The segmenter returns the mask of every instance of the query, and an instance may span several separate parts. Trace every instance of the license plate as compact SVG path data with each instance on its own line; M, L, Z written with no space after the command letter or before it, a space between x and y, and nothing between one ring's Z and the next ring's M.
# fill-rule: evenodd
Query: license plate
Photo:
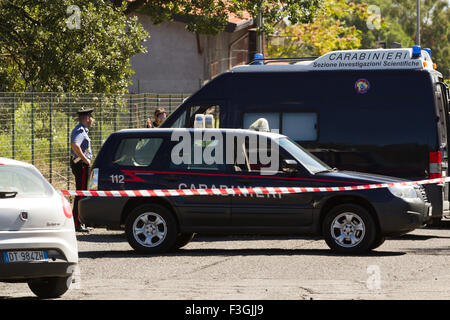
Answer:
M3 259L5 263L24 262L44 261L48 261L48 256L46 251L9 251L3 253Z

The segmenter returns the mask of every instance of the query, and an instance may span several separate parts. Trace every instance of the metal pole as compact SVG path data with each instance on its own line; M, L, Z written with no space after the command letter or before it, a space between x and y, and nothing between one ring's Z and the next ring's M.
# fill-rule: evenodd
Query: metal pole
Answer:
M68 108L67 113L67 135L66 140L68 149L67 168L66 175L67 173L67 189L70 190L70 182L71 178L70 171L70 167L71 147L71 136L70 138L71 132L70 123L71 111L70 96L70 92L68 92L67 95L67 104Z
M33 122L35 121L34 116L35 111L34 100L34 91L32 91L31 94L31 137L31 161L34 166L35 162L35 155L34 134L35 123Z
M132 96L130 93L129 100L129 128L130 128L134 127L132 125L133 114L131 113L133 113L132 102Z
M148 119L146 118L150 115L148 115L147 104L148 103L147 100L147 94L145 93L143 94L144 104L144 114L142 118L143 119ZM144 125L144 123L139 123L139 125Z
M417 0L416 3L416 45L420 45L420 0Z
M12 123L12 159L15 159L15 118L16 100L16 95L17 94L13 93L13 98Z
M113 124L114 132L118 131L117 130L117 97L118 96L114 95L114 99L113 116Z
M257 21L257 26L256 45L256 51L259 53L263 53L263 31L262 33L263 24L262 9L260 5L258 12Z
M100 137L99 142L99 146L103 145L102 144L102 128L103 116L102 112L103 102L103 96L100 97L100 102L99 119L99 135Z
M50 93L49 113L49 158L49 182L52 183L52 155L53 143L52 145L53 136L52 109L52 94Z

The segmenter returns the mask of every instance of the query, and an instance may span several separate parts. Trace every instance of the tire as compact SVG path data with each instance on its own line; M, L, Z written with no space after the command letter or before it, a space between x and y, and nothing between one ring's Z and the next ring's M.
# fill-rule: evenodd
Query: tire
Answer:
M376 235L376 227L374 219L367 210L360 206L352 204L343 204L335 207L329 211L326 215L322 225L322 231L326 242L332 251L339 253L350 254L354 254L363 253L370 250L375 243Z
M165 207L155 204L148 204L137 207L133 210L126 219L125 224L125 232L128 242L134 250L140 253L151 254L169 252L174 246L177 239L178 229L176 221L172 213Z
M379 247L385 242L386 238L383 236L377 235L375 238L375 239L370 249L371 250L373 250Z
M55 277L51 278L47 278L33 279L28 281L28 285L30 289L36 296L40 298L45 299L57 298L61 296L69 289L68 282L71 277Z
M173 250L177 250L185 246L186 245L194 238L195 234L193 233L181 233L179 234L178 235L176 241L172 249Z

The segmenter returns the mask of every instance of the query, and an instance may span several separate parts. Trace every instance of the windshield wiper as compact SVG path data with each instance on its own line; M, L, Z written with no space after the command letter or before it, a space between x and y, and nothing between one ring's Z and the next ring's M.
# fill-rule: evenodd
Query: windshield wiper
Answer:
M0 191L0 198L15 198L17 194L17 192L15 191Z

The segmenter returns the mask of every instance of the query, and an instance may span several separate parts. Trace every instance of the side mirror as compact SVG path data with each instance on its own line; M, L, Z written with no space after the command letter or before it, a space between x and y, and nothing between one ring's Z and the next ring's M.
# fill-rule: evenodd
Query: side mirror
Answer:
M298 164L296 160L290 159L283 159L281 164L281 168L282 172L288 173L290 174L297 173L298 171Z

